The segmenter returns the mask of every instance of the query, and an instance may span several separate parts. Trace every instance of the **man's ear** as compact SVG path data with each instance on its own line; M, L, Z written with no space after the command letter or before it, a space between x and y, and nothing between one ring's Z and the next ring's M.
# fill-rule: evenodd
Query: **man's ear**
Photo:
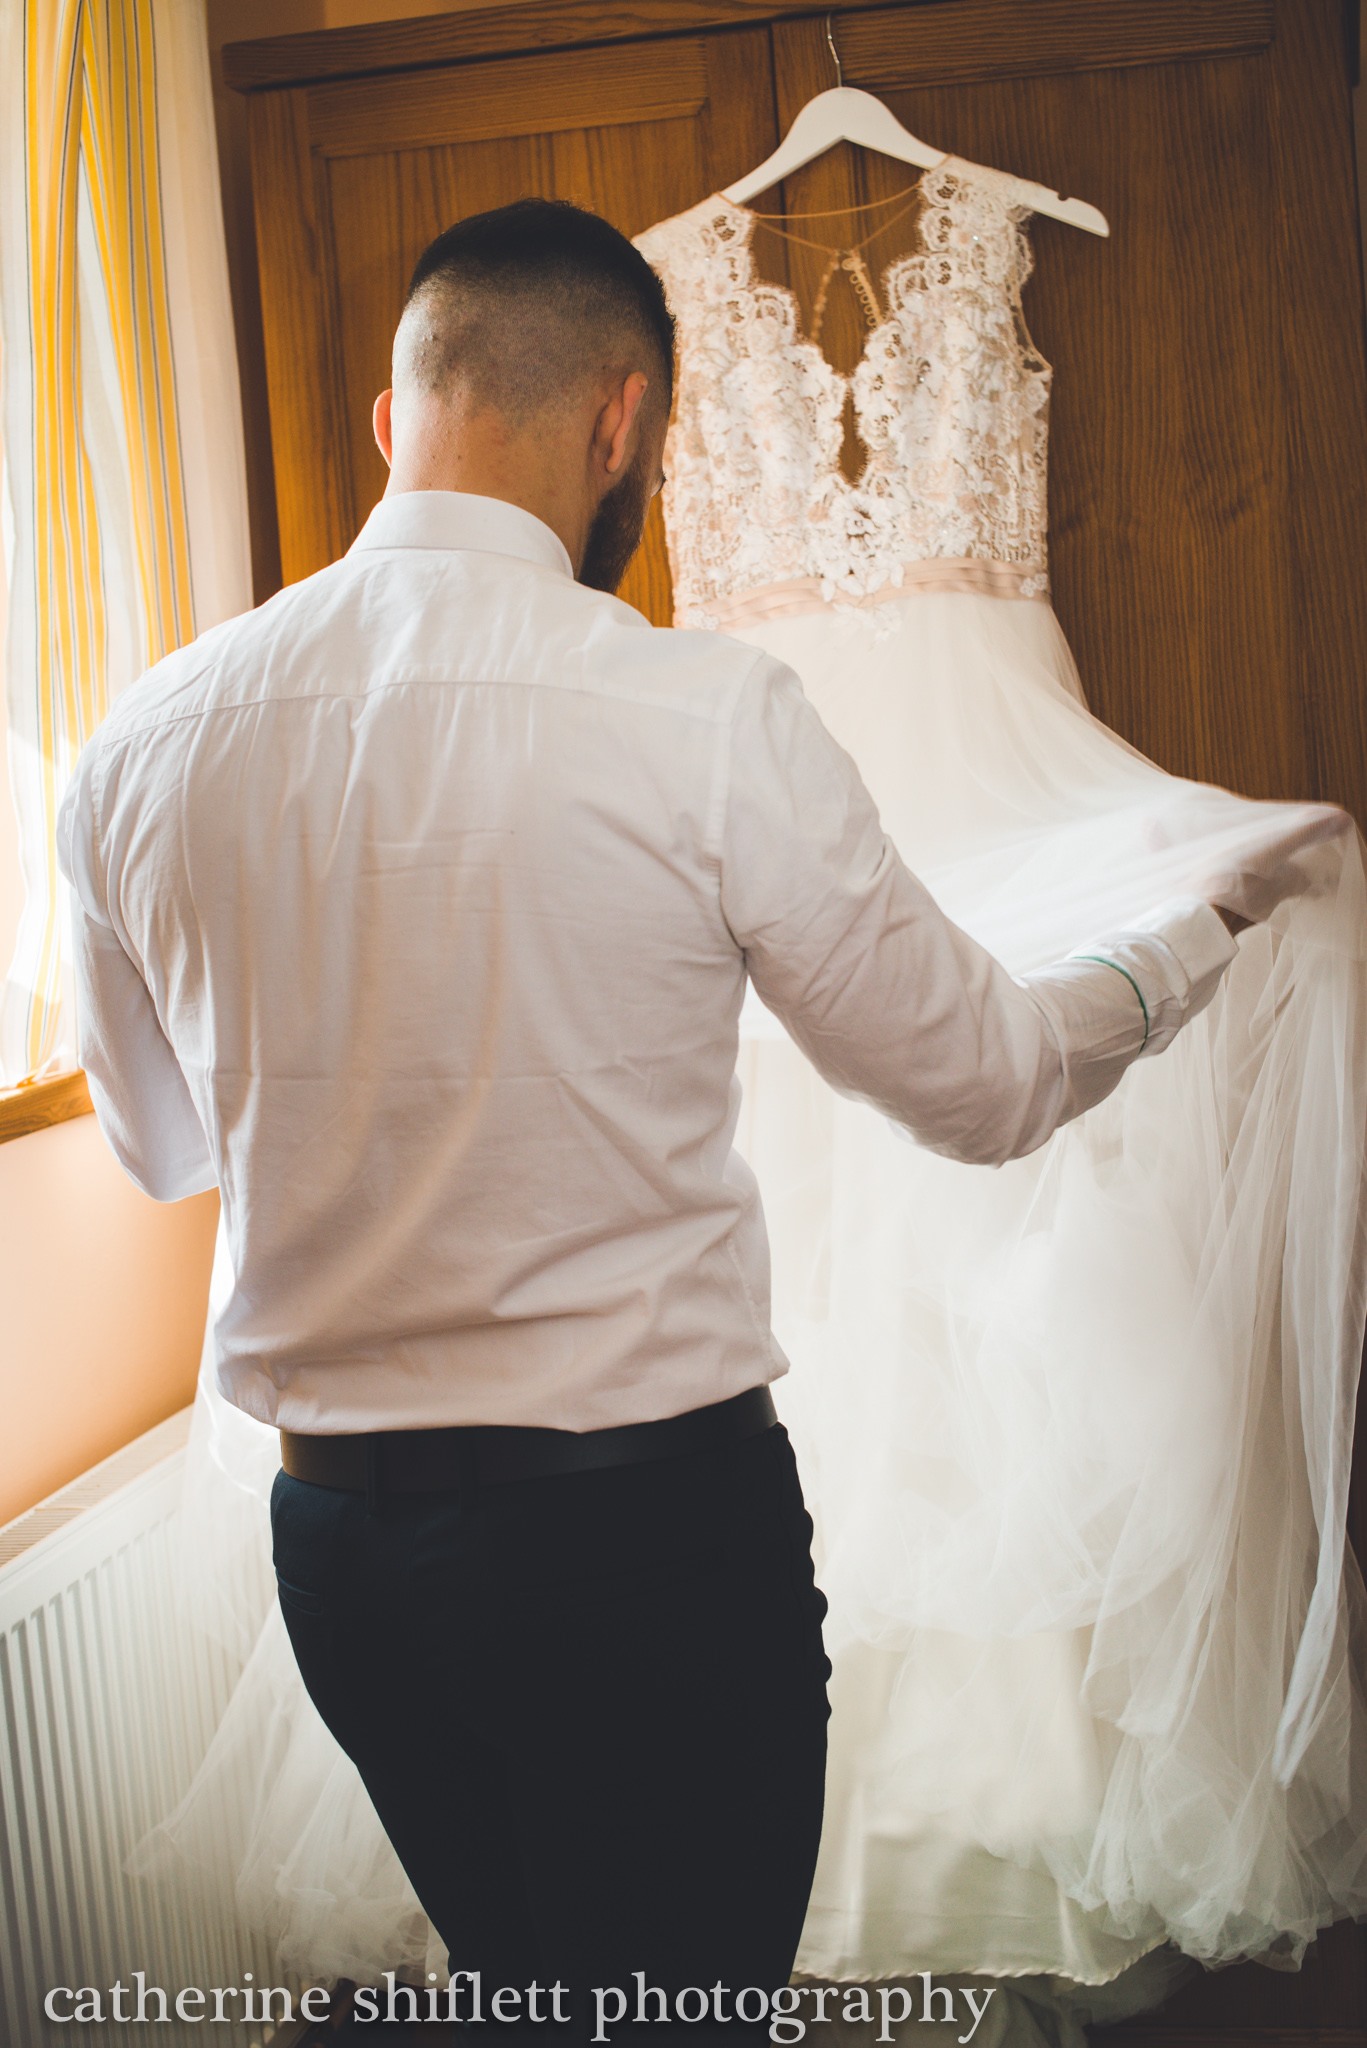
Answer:
M393 392L388 387L378 395L374 403L372 418L374 437L387 465L392 468L392 406Z
M642 372L632 372L604 406L599 416L598 431L604 455L604 466L609 474L615 475L626 466L627 449L649 381Z

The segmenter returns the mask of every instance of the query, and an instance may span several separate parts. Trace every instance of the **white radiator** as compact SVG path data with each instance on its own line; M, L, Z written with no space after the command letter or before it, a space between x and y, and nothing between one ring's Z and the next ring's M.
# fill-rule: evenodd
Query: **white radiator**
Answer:
M178 1628L173 1549L188 1409L0 1533L0 2043L5 2048L44 2048L77 2041L87 2048L161 2048L202 2039L264 2048L272 2028L245 2019L241 1995L219 2002L225 2023L213 2024L213 2002L175 2014L177 1992L275 1983L269 1952L224 1910L211 1926L170 1888L133 1879L123 1867L133 1843L175 1804L204 1753L236 1675L227 1659ZM97 1991L106 2017L92 2024L58 2024L44 2015L44 1999L54 1986ZM124 2014L136 2015L139 1970L148 1989L145 2022L118 2023L111 1987L122 1981ZM168 1992L170 2024L160 2024L152 1986ZM57 2011L76 2018L75 2000L58 1996Z

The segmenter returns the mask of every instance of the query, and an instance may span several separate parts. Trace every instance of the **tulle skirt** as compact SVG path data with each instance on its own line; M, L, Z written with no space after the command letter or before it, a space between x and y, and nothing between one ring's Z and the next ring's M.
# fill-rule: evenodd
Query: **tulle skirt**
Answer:
M1113 1985L1112 2016L1157 1996L1174 1947L1207 1963L1254 1955L1293 1968L1319 1926L1367 1910L1367 1718L1360 1686L1362 1583L1344 1539L1353 1414L1367 1297L1367 846L1354 828L1303 855L1295 893L1246 933L1218 994L1164 1054L1131 1067L1114 1094L1025 1159L980 1169L928 1155L872 1111L834 1096L757 1003L743 1022L741 1149L758 1173L772 1237L774 1324L792 1371L774 1386L815 1520L834 1700L825 1834L797 1972L827 1982L903 1979L923 1970L1003 1986L979 2041L1081 2042L1059 2011L1070 1985ZM877 606L771 620L738 634L787 660L871 787L893 841L950 915L1018 974L1110 932L1239 855L1280 807L1167 775L1090 716L1054 613L1040 601L921 591ZM206 1353L187 1468L182 1550L189 1615L242 1665L231 1707L189 1795L139 1851L139 1867L183 1885L229 1886L290 1967L316 1979L444 1970L444 1958L348 1764L312 1713L269 1593L266 1509L277 1440L217 1395Z
M1367 1909L1367 1720L1349 1649L1363 1600L1344 1530L1367 1270L1367 894L1362 836L1354 829L1302 855L1296 893L1245 933L1219 992L1163 1055L1132 1066L1115 1093L1027 1158L988 1170L926 1154L873 1112L835 1096L756 1004L741 1062L746 1107L737 1141L760 1180L772 1242L775 1328L793 1369L774 1390L814 1506L833 1675L832 1757L825 1834L798 1967L830 1978L898 1975L917 1956L926 1967L1104 1982L1165 1941L1206 1962L1258 1955L1293 1966L1320 1925ZM743 635L796 667L824 721L861 767L896 846L950 915L1017 974L1062 956L1240 859L1280 807L1167 775L1093 718L1049 605L954 592L768 622Z

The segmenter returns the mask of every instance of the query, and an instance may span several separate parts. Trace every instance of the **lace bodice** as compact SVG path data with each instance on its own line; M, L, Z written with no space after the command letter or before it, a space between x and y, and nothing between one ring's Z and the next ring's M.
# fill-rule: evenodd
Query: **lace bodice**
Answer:
M858 600L905 581L918 564L1015 565L1009 588L1027 597L1046 593L1046 434L1050 370L1025 333L1019 298L1033 261L1014 179L949 158L921 178L916 247L883 272L884 316L871 331L852 378L837 372L800 329L793 293L756 277L750 247L755 215L718 194L643 233L636 244L661 276L679 327L679 385L666 462L665 502L678 624L723 624L732 600L777 586L817 585L826 600ZM848 481L839 464L846 396L850 390L867 461L859 482Z

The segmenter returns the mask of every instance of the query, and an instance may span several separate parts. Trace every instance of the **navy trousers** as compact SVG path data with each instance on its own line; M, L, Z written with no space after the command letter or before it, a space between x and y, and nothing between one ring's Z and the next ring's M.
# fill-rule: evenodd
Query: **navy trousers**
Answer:
M449 1952L450 1970L479 1974L482 2038L503 2042L646 2044L767 2041L761 1998L788 1982L811 1886L821 1826L830 1668L820 1634L827 1603L814 1582L809 1519L786 1432L780 1424L738 1444L653 1463L379 1499L277 1476L271 1507L280 1604L305 1684L322 1717L357 1767L389 1838ZM473 2022L473 1976L462 1979L455 2017Z

